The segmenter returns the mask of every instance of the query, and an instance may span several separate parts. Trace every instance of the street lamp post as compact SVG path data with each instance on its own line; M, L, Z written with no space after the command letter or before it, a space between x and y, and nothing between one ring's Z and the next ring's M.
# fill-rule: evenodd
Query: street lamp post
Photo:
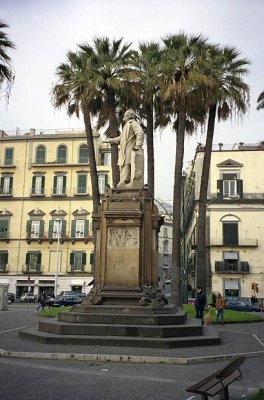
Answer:
M62 220L56 220L57 224L57 232L53 232L56 233L57 233L57 244L56 261L56 265L55 280L54 293L54 297L58 296L57 295L58 281L59 261L60 261L59 252L61 234Z

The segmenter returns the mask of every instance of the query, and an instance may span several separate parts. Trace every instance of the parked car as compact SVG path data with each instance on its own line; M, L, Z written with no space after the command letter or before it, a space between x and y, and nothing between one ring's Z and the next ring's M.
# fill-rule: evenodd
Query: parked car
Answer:
M20 301L21 302L27 302L32 303L30 302L34 303L35 301L35 297L33 293L29 292L30 293L26 293L22 295L21 294Z
M67 306L71 306L73 305L82 303L82 299L78 296L74 295L72 296L64 295L66 296L62 296L55 298L55 300L53 306L54 307Z
M77 294L73 291L61 291L57 297L66 296L74 296Z
M237 299L227 299L225 302L225 308L227 309L239 311L244 311L253 312L251 311L259 312L261 311L258 305L252 305L249 303L243 300Z
M82 301L86 298L87 294L79 292L75 292L75 295L81 298L82 300Z
M14 302L15 298L15 297L14 293L9 292L8 295L8 301L9 301L11 302L9 303Z

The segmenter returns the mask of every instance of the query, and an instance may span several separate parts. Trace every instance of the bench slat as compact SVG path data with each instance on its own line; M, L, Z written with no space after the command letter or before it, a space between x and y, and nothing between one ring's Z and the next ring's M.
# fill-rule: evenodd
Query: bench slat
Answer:
M186 391L203 395L214 396L219 393L225 389L228 394L228 386L233 382L242 378L241 372L239 368L243 363L245 361L245 357L239 357L232 360L225 366L220 369L215 373L203 379L202 380L186 389Z

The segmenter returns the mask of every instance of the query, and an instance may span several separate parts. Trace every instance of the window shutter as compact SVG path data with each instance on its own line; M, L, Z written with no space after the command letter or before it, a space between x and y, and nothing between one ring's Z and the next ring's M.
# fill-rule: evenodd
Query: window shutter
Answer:
M84 237L87 237L88 235L88 224L89 224L88 220L85 220L84 223Z
M237 194L241 197L239 198L243 198L243 180L239 179L237 181Z
M82 253L82 265L86 265L86 253L84 253L86 252Z
M63 176L63 193L65 193L66 185L66 176Z
M223 195L223 180L217 180L217 197L222 197Z
M45 176L42 176L41 183L42 194L44 194L45 182Z
M32 227L31 229L32 223L31 219L30 221L29 219L27 222L27 229L26 227L27 231L27 235L30 239L31 235L31 233Z
M0 238L5 239L8 237L8 220L0 220Z
M4 179L6 178L2 177L1 178L1 189L3 189L4 185Z
M3 261L6 266L8 263L8 252L7 252L3 254Z
M76 221L74 220L72 220L71 225L71 238L75 238L76 226Z
M57 191L57 178L59 177L55 176L54 177L54 182L53 189L53 193L54 195Z
M43 254L39 253L37 255L37 263L40 267L41 263L42 255Z
M30 253L28 253L30 252L26 253L26 265L28 266L30 262Z
M66 220L62 220L61 231L61 238L64 238L66 234Z
M13 184L13 178L11 175L10 180L10 184L9 189L10 187L10 194L12 192Z
M39 233L41 238L44 234L44 222L42 219L40 222L40 232Z
M32 179L32 187L31 192L34 193L35 193L36 189L36 176L33 176Z
M74 265L74 254L76 253L71 253L70 256L70 264L72 268Z
M224 245L238 245L238 224L236 223L224 223L223 226L223 231Z
M94 265L94 253L90 253L90 265Z
M49 238L52 239L53 237L53 228L54 222L55 221L51 220L49 222Z

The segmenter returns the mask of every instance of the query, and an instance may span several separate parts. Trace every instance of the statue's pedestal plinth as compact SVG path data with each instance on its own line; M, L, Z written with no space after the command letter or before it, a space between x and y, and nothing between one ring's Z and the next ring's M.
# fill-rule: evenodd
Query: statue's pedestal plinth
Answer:
M94 218L97 230L96 241L96 263L95 286L89 300L91 304L131 304L138 305L140 299L142 298L145 287L152 287L152 290L158 289L158 234L160 226L163 222L163 218L160 215L147 189L113 189L109 190L109 194L103 199L101 208ZM92 295L94 295L94 299L90 300Z

